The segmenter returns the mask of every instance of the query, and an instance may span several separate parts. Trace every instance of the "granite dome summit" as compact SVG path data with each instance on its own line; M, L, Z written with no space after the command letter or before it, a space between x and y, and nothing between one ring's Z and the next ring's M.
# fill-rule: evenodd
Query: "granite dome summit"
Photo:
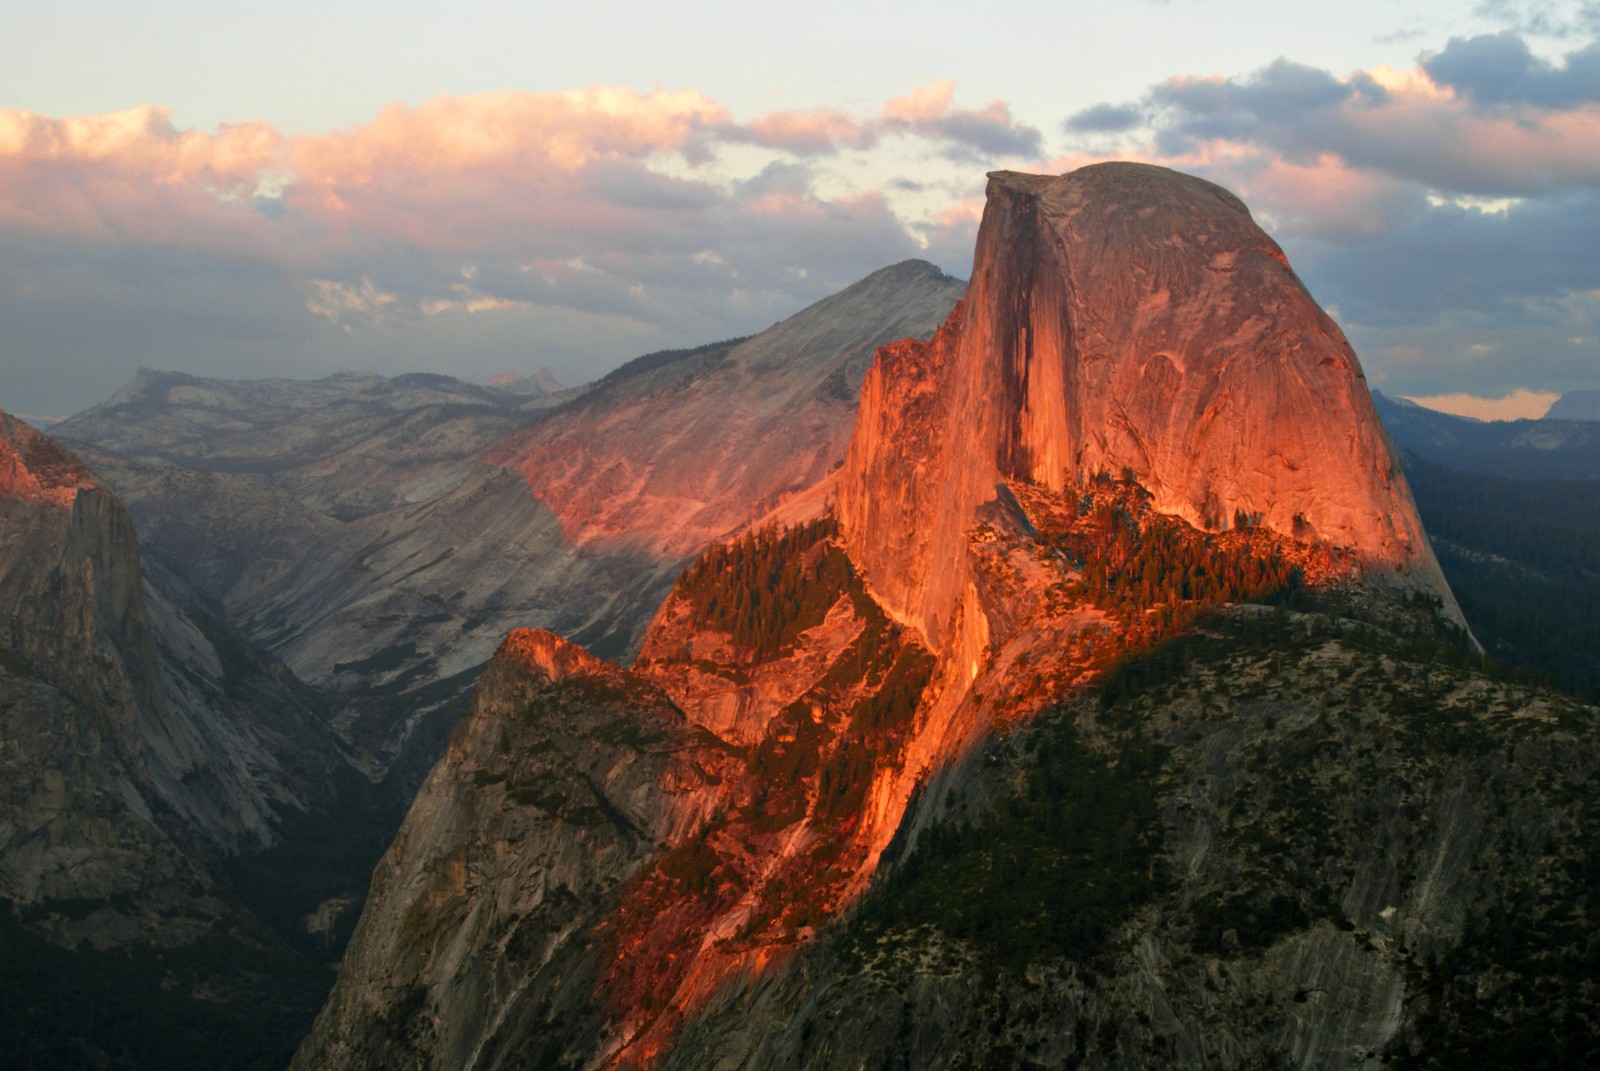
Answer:
M931 340L888 342L866 372L849 452L841 466L687 568L655 616L629 670L598 661L550 632L517 632L506 641L382 864L338 983L294 1066L659 1067L1018 1066L980 1046L1026 1023L986 1005L977 950L1008 929L1038 925L1055 936L1024 951L1055 966L1026 978L1060 1021L1046 1066L1073 1066L1116 1039L1088 1021L1150 1022L1136 962L1105 997L1086 997L1072 966L1145 903L1162 955L1189 955L1185 905L1245 864L1231 843L1214 847L1204 738L1237 726L1187 728L1163 711L1123 719L1110 680L1168 642L1233 628L1247 645L1290 619L1243 604L1291 592L1327 601L1297 629L1362 615L1399 637L1467 642L1350 348L1237 198L1210 184L1154 167L1116 164L1056 178L994 174L968 293ZM1249 987L1331 986L1302 1047L1313 1055L1387 1043L1397 1029L1392 966L1323 921L1305 963L1239 962ZM1333 710L1312 679L1321 663L1289 648L1256 676L1315 712ZM1084 810L1043 839L1036 824L1004 824L1045 798ZM935 852L968 860L898 906L885 907ZM1228 684L1233 670L1211 655L1181 664L1194 694ZM1059 744L1077 768L1002 805ZM1273 1052L1275 1023L1240 1018L1238 1051ZM894 937L852 944L871 918L910 920ZM1286 735L1319 717L1271 712ZM880 969L904 949L908 988ZM1100 763L1121 788L1086 791ZM1007 837L1030 845L1004 865ZM1171 735L1152 746L1145 725Z
M1371 400L1358 360L1339 328L1308 294L1281 251L1235 195L1207 181L1148 164L1092 165L1059 177L993 172L967 296L934 340L886 348L864 383L857 428L838 494L844 534L877 595L937 643L966 579L950 566L953 547L1003 479L1022 479L1061 492L1097 473L1131 473L1153 496L1153 508L1210 531L1247 519L1293 538L1327 541L1353 550L1369 570L1438 596L1454 621L1461 622Z

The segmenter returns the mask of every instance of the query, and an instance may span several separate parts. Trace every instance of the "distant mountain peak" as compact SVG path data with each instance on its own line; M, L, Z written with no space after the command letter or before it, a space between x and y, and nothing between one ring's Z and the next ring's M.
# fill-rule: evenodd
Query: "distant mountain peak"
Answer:
M871 279L881 275L890 275L906 278L925 278L937 280L949 280L955 278L936 265L926 260L918 258L911 258L878 270L865 278Z
M926 261L910 260L882 269L792 315L762 334L688 349L651 353L620 367L555 415L500 441L483 456L486 463L517 469L533 494L559 518L566 542L577 547L628 547L667 559L687 557L817 483L841 461L852 425L858 386L878 346L911 335L927 336L959 296L960 284Z
M489 382L491 387L517 394L538 397L561 393L567 389L554 375L547 366L529 375L521 375L509 370L498 373L492 376Z
M1556 400L1545 413L1543 419L1550 420L1571 420L1600 421L1600 390L1580 390L1568 392Z

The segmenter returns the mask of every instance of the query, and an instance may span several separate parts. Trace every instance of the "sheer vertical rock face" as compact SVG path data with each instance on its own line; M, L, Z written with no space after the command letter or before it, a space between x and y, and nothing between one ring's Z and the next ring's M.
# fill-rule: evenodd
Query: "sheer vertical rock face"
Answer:
M1280 251L1236 197L1209 182L1144 164L1103 164L1056 177L994 172L967 297L933 341L886 347L864 383L857 428L839 490L838 511L854 557L868 573L875 594L939 645L966 581L955 563L963 534L1000 479L1021 477L1060 491L1098 472L1131 472L1155 495L1155 508L1212 530L1230 525L1239 511L1284 534L1328 541L1355 550L1373 572L1435 595L1460 619L1375 413L1358 361L1339 329L1309 296Z
M139 671L148 654L149 641L134 529L125 509L76 459L26 424L0 412L0 618L0 647L73 700L109 713L120 736L133 735L135 703L148 699L149 682Z
M0 896L20 902L121 892L186 876L183 864L158 830L136 787L148 776L138 743L140 702L148 698L149 678L139 673L148 652L148 635L132 526L125 511L74 459L28 425L0 412L0 720L0 770L6 790L0 796Z
M1087 582L1091 567L1126 560L1116 516L1209 548L1210 557L1258 566L1285 553L1326 566L1309 580L1400 618L1412 612L1338 584L1355 561L1447 596L1349 350L1236 199L1208 184L1151 168L1098 168L1063 179L996 176L968 296L931 340L886 344L865 380L847 464L803 498L809 510L836 488L838 519L780 554L786 535L770 532L687 573L644 637L639 662L624 672L545 632L508 637L383 865L334 994L296 1067L776 1067L871 1066L963 1066L921 1058L913 1037L939 1035L985 998L975 961L949 962L931 930L905 938L943 980L883 1002L876 971L835 939L864 890L921 843L965 843L965 829L1023 781L996 766L1002 749L1066 710L1091 734L1108 703L1084 692L1110 665L1184 626L1179 611L1247 596L1253 582L1188 583L1172 553L1125 574L1127 598L1100 598ZM1323 972L1351 977L1328 1022L1360 1021L1358 1029L1321 1030L1314 1044L1341 1056L1394 1035L1396 987L1388 964L1340 959L1355 947L1325 924L1306 946L1311 968L1269 966L1259 986L1324 986ZM1151 871L1123 835L1199 808L1174 806L1108 823L1122 847L1089 859L1084 889L1053 888L1025 917L1061 910L1122 858L1139 887ZM1261 685L1297 674L1304 688L1269 719L1350 716L1323 696L1325 649L1262 659ZM1046 1027L1064 1067L1090 1043L1073 1025L1145 1015L1145 989L1091 1017L1074 975ZM1218 700L1177 705L1205 713L1242 681L1219 655L1194 678L1217 681ZM1086 768L1058 777L1051 791L1105 801ZM1164 514L1219 528L1248 512L1253 529L1211 538ZM827 972L837 969L851 988L815 1016ZM775 1035L809 1015L826 1045ZM1139 799L1167 785L1130 761ZM1130 957L1129 977L1152 978L1142 945ZM998 1048L965 1066L1015 1066ZM1265 1052L1278 1025L1250 1021ZM1187 927L1181 881L1170 916ZM1193 749L1197 783L1216 766ZM1262 762L1272 770L1303 770L1294 757ZM957 911L1000 903L992 888Z

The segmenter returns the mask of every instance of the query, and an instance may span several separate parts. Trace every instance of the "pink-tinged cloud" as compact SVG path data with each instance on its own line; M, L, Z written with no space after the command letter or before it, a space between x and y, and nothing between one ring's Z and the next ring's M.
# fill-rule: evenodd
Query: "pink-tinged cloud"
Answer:
M902 97L895 98L886 103L882 113L884 118L911 124L936 120L946 115L953 100L956 83L951 80L941 80L926 86L916 88Z
M1280 61L1244 79L1174 78L1154 88L1144 103L1153 117L1153 138L1147 148L1155 157L1175 160L1255 155L1301 166L1308 177L1326 167L1366 171L1452 194L1486 197L1519 197L1600 182L1600 104L1582 100L1557 108L1529 103L1486 107L1432 80L1425 70L1360 72L1343 78Z
M1442 190L1480 196L1527 196L1565 187L1600 183L1600 107L1588 105L1559 113L1528 108L1516 115L1483 115L1458 100L1422 95L1410 97L1395 95L1387 105L1368 110L1343 111L1324 133L1328 148L1355 166L1365 167Z
M986 200L980 192L976 195L968 197L934 214L932 218L918 225L918 233L926 244L928 259L959 275L970 273L972 255Z
M995 101L981 109L962 109L953 107L955 85L954 81L937 81L886 103L879 118L879 125L884 132L906 133L946 143L948 153L958 157L1037 156L1043 140L1037 129L1014 118L1006 102Z
M1487 398L1463 393L1429 396L1413 396L1406 399L1432 410L1487 421L1500 421L1541 418L1560 395L1554 392L1538 392L1523 388L1497 398Z
M726 133L730 140L747 140L754 144L803 156L833 153L843 149L868 149L876 143L878 136L876 125L859 120L845 112L829 109L775 112L740 126L730 127Z
M364 126L291 138L265 124L252 123L206 132L176 130L167 110L146 106L100 116L55 119L9 110L0 117L0 224L103 241L130 241L255 250L264 257L321 263L320 271L339 272L338 263L365 250L394 245L459 254L516 251L561 259L596 243L633 248L674 241L682 220L735 196L725 180L697 179L692 168L728 144L745 144L800 157L873 148L885 133L921 137L958 153L1006 152L1037 144L1038 132L1014 120L1003 102L974 110L954 106L954 83L937 83L890 102L877 117L857 118L839 110L782 111L741 123L696 90L649 93L612 85L559 93L504 92L436 98L418 106L390 105ZM674 155L692 167L688 174L664 174L658 161ZM763 210L747 197L742 212Z
M283 138L267 124L253 123L224 127L214 134L174 129L167 110L146 105L104 115L55 119L17 110L0 110L0 224L30 231L108 240L196 243L214 247L232 247L254 243L259 228L249 205L259 184L279 172L285 162Z
M300 228L311 228L341 257L389 243L454 255L519 256L554 263L601 248L624 253L697 251L705 241L692 236L765 219L805 220L821 212L835 216L862 210L847 198L817 198L808 171L793 171L796 182L773 184L782 167L743 185L661 173L654 161L673 152L692 164L720 144L752 144L802 157L873 146L886 128L969 150L986 139L1015 137L1019 128L1001 103L977 112L952 108L953 85L911 94L921 105L892 102L887 112L916 119L857 119L836 110L776 112L747 123L734 123L719 106L694 92L642 94L608 87L567 94L506 93L434 100L417 108L390 106L366 127L297 140L291 146L293 180L283 191L287 216Z
M938 81L888 101L875 118L859 118L835 109L777 112L743 124L728 124L721 133L727 141L752 143L802 156L829 154L845 149L870 149L883 137L896 134L920 137L943 146L947 155L973 157L1035 155L1041 142L1038 130L1013 118L1008 104L997 100L980 109L954 108L955 81Z
M610 158L633 158L680 149L709 128L728 121L724 109L695 91L642 93L624 87L596 86L585 90L556 93L497 92L463 97L438 97L414 108L391 103L370 123L352 130L299 138L292 144L293 170L298 179L309 184L339 187L379 184L389 175L526 170L574 173L592 162Z
M1312 160L1295 161L1279 158L1252 161L1248 171L1238 175L1240 186L1249 192L1249 201L1258 213L1271 217L1280 232L1346 240L1386 232L1421 209L1426 201L1413 185L1385 174L1354 168L1334 154L1324 153ZM1214 169L1225 173L1233 169L1224 161L1218 161Z
M163 182L176 183L201 179L229 184L247 182L252 189L259 174L279 165L283 139L274 128L259 122L222 127L216 135L193 131L180 132L170 123L170 109L144 105L108 114L56 119L24 111L0 109L0 161L7 163L101 163Z
M1422 67L1404 71L1386 68L1342 77L1280 60L1245 78L1175 77L1153 88L1138 105L1125 108L1151 117L1147 129L1118 135L1108 147L1102 134L1091 134L1082 151L1062 160L1078 163L1107 158L1142 159L1203 174L1232 188L1281 233L1346 243L1392 231L1426 210L1428 198L1493 200L1535 197L1600 185L1600 104L1582 99L1557 107L1528 103L1487 106L1433 80ZM1073 136L1083 124L1072 117L1063 128Z

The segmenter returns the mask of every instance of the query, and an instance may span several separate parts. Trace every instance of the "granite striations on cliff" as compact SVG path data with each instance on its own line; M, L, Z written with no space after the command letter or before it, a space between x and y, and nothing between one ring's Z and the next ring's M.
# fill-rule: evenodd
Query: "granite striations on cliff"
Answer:
M1338 327L1311 299L1278 247L1233 194L1204 180L1145 165L1103 163L1058 177L992 173L971 282L961 307L932 341L889 347L868 374L837 504L845 537L877 596L939 646L968 576L959 566L963 534L1003 480L1023 480L1057 492L1074 490L1095 473L1132 474L1151 494L1153 508L1211 532L1246 521L1300 540L1332 542L1355 551L1367 568L1438 597L1461 623L1376 414L1356 357Z
M814 1068L1444 1066L1483 1045L1503 1056L1561 1035L1595 1046L1592 909L1597 856L1586 836L1600 756L1594 711L1494 676L1478 655L1436 565L1350 349L1237 199L1211 184L1151 166L1106 164L1057 178L995 174L969 293L932 340L886 344L868 374L844 467L682 573L625 671L543 633L512 634L389 853L333 995L298 1054L295 1067Z

